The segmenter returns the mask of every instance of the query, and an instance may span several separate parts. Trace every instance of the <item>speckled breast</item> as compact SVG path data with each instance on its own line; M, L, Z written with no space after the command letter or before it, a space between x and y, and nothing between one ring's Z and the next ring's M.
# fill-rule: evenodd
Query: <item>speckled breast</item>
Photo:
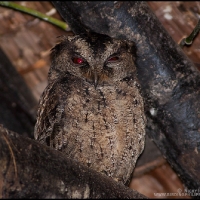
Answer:
M95 89L94 87L86 85L81 86L84 88L78 89L68 97L65 108L65 118L69 121L64 125L63 138L64 147L62 150L70 157L100 172L102 172L118 181L125 183L128 179L133 171L137 159L144 147L145 125L145 121L143 101L136 83L134 81L128 84L124 81L114 86L100 86Z

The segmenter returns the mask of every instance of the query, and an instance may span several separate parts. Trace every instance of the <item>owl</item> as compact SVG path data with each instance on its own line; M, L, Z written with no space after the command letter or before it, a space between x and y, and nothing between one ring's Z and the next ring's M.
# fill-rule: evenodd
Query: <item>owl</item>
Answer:
M115 180L124 184L128 183L133 172L136 162L144 147L146 118L144 114L144 106L143 99L140 92L140 86L138 82L135 63L136 57L136 48L133 42L114 39L106 35L94 33L83 34L71 36L62 36L58 44L53 47L51 51L51 64L48 76L48 84L40 99L36 125L35 124L34 137L40 142L64 153L70 158L79 162L95 170L113 178Z

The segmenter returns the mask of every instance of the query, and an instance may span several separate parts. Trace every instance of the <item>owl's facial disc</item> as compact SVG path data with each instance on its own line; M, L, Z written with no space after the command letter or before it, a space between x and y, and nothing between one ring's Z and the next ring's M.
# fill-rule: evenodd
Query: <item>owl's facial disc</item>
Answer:
M100 83L107 82L109 78L113 73L113 69L111 67L107 67L111 64L118 62L120 59L118 55L116 54L112 54L114 55L109 56L109 58L104 62L103 67L91 66L88 63L84 58L80 56L76 56L72 58L73 63L78 67L80 68L82 74L86 79L89 82L94 85L95 89Z

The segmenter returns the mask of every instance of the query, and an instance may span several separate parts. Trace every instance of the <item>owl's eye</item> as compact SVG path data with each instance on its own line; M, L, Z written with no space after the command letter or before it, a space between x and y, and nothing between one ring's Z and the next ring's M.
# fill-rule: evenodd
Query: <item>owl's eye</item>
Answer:
M119 60L119 57L117 56L112 56L114 57L110 57L107 61L108 62L113 62Z
M85 62L84 59L83 59L79 57L75 57L73 58L72 59L73 63L78 64L83 64Z

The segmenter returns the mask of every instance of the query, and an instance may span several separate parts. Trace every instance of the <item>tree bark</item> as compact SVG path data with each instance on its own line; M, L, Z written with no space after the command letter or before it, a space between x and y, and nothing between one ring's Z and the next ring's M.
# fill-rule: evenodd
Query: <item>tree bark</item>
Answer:
M76 34L89 30L108 35L112 37L131 40L136 43L138 53L137 64L138 75L145 103L145 110L148 122L147 127L147 135L152 138L163 154L180 177L186 186L190 189L198 189L200 186L200 156L199 152L200 148L200 92L200 75L198 71L180 48L169 35L149 7L146 2L132 1L51 1L64 19Z
M43 198L88 198L100 199L115 198L125 199L126 198L144 199L146 197L127 187L114 181L113 179L108 177L78 163L68 158L61 152L40 144L39 142L33 140L10 131L2 126L0 124L0 198Z
M0 123L3 124L9 129L23 135L28 137L33 138L33 131L36 120L34 109L37 104L36 100L33 96L30 90L21 76L17 71L1 48L0 49L0 114Z

